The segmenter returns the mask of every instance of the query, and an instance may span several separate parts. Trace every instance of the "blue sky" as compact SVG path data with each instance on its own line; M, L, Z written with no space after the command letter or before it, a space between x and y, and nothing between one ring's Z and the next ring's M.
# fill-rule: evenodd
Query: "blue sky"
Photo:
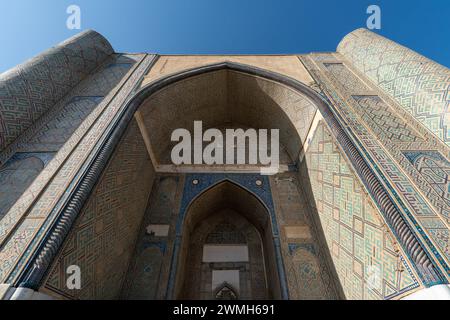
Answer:
M73 3L81 8L81 30L91 28L103 34L118 52L151 52L171 54L255 54L306 53L314 51L333 51L344 35L357 28L365 26L367 18L366 9L371 4L380 5L382 12L382 28L378 33L409 47L450 68L450 0L413 1L409 0L298 0L294 1L234 0L78 0L0 0L0 41L2 48L0 55L0 73L73 35L80 31L66 29L66 8Z

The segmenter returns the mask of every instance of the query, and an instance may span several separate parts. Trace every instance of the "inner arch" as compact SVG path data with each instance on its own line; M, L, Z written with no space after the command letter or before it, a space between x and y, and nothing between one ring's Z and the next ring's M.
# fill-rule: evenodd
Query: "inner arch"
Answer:
M280 282L277 267L269 211L252 193L229 181L223 181L204 192L192 202L186 213L182 233L183 234L176 280L175 297L186 299L215 299L214 293L227 284L231 285L237 290L238 296L243 299L259 299L280 298Z
M193 133L194 121L199 120L203 121L203 131L213 127L222 130L229 128L280 129L280 163L286 165L296 163L305 141L312 122L317 109L316 105L306 95L279 82L233 68L224 68L192 75L164 87L147 98L140 107L137 113L144 130L150 133L148 138L154 162L158 165L171 165L170 157L171 151L176 142L171 142L171 134L175 129L183 128Z

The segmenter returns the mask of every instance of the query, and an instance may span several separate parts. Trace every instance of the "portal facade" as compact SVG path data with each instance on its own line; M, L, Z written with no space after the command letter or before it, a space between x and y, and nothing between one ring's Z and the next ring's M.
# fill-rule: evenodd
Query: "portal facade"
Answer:
M336 52L270 56L198 56L116 53L106 39L94 31L85 31L0 76L0 297L5 299L215 299L222 300L275 299L379 299L450 298L450 228L450 152L449 109L450 70L406 48L365 29L358 29L341 40ZM201 121L203 128L224 133L228 128L279 129L279 171L272 175L261 174L262 164L174 164L170 156L175 144L170 135L180 127L194 133L194 121ZM73 268L79 272L80 282L73 281Z

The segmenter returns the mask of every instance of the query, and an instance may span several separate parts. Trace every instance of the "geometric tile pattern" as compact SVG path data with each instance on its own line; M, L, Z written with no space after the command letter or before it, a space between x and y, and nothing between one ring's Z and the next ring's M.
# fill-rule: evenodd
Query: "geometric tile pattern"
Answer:
M66 41L25 63L1 75L0 80L0 151L16 139L23 131L29 127L48 110L68 93L71 89L88 75L113 53L113 49L104 37L94 31L86 31Z
M25 202L32 201L39 192L39 187L44 188L51 176L51 172L57 170L63 159L74 145L73 139L79 139L83 136L82 132L89 129L89 118L95 117L108 100L104 97L114 90L131 68L136 61L124 55L114 54L105 61L102 66L84 79L61 101L54 106L25 132L31 135L22 134L15 142L23 140L16 145L8 147L14 155L9 159L14 159L23 154L49 154L54 161L47 161L44 166L39 166L33 158L23 160L11 167L7 163L4 167L8 176L3 180L4 184L0 188L4 190L0 206L0 239L5 238L8 233L26 211ZM0 274L8 269L4 266L0 266ZM7 152L3 155L3 159L8 159ZM8 255L11 260L14 255ZM35 170L37 165L40 170ZM38 122L44 123L40 126ZM83 94L90 94L84 97Z
M124 62L124 57L120 56L113 56L109 61L108 65L84 79L69 95L75 95L53 116L41 127L36 129L36 131L31 138L24 141L16 148L17 153L12 158L16 158L16 155L33 153L42 154L49 153L53 155L60 150L82 123L100 103L103 99L105 95L115 87L129 70L132 65ZM17 173L7 163L4 167L14 179L4 180L3 188L10 191L2 197L5 205L1 206L0 213L0 220L7 212L15 202L45 167L41 166L39 171L21 169ZM89 94L93 96L83 96L78 94ZM33 161L29 159L24 161L28 162ZM121 60L120 64L114 63Z
M289 278L295 278L294 282L296 286L294 291L292 288L290 292L292 300L293 293L296 293L295 298L301 300L328 300L337 299L327 291L323 282L323 274L322 276L318 260L314 253L300 247L293 251L291 256L293 268L288 269Z
M392 298L419 286L415 276L403 258L390 231L388 231L381 220L381 214L371 199L365 192L361 183L348 164L346 159L341 153L324 123L320 122L306 155L305 159L312 190L311 200L317 209L326 240L343 289L347 299L387 299Z
M39 174L54 155L54 153L17 153L2 167L0 169L0 221L11 207L29 186L32 182Z
M151 224L163 224L170 225L174 219L176 212L176 208L179 200L176 196L177 190L181 185L179 177L175 176L163 176L155 178L150 198L138 235L138 239L130 262L120 298L123 299L135 299L156 300L162 298L167 280L170 263L170 253L167 249L172 245L170 237L161 235L149 234L146 227ZM170 227L169 232L174 229Z
M363 94L370 90L361 80L357 79L355 75L351 72L341 63L323 63L324 66L335 78L345 89L351 92L357 92Z
M75 186L71 183L84 164L95 155L95 150L105 131L111 126L111 122L123 108L129 97L134 91L142 76L155 59L153 55L125 55L137 60L127 73L83 121L42 172L42 179L35 179L31 186L20 198L0 222L0 240L2 247L0 254L0 281L11 283L17 279L18 274L26 264L30 254L36 247L55 217L55 212L54 208L63 197L67 196L67 190ZM78 89L84 84L80 85L73 89L73 95L78 96Z
M74 97L61 111L56 117L52 119L29 141L22 146L19 150L24 150L36 152L51 151L55 152L59 150L65 142L66 142L81 123L103 99L103 97Z
M152 174L147 151L135 120L133 120L128 130L95 188L62 247L61 252L54 262L45 287L64 296L77 299L113 299L119 296L121 288L136 239L137 232L145 210L152 181ZM81 270L81 290L70 290L65 286L67 277L66 270L69 265L78 265Z
M414 131L410 128L408 124L391 111L387 104L377 96L357 96L353 95L353 97L357 102L356 106L364 121L369 124L372 130L378 135L384 135L386 139L398 142L410 142L423 141L423 139Z
M426 180L429 184L439 195L442 201L450 208L450 162L437 151L403 151L404 155L417 170Z
M357 69L368 77L378 86L397 101L401 106L438 137L448 145L450 145L450 73L449 69L426 58L409 49L365 29L358 29L345 37L339 45L337 51L347 58L353 65Z
M305 193L300 190L307 184L297 173L283 173L276 176L275 181L272 185L273 195L277 210L277 218L282 230L291 226L301 227L309 231L302 234L298 234L282 237L283 255L289 287L289 299L299 300L330 300L339 299L342 294L340 294L338 280L332 270L333 266L327 254L327 248L322 231L315 228L312 215L317 215L316 211L311 208L305 198Z
M106 63L82 81L67 97L67 102L63 103L61 108L52 108L53 115L49 117L45 124L36 128L30 138L26 139L18 145L17 151L25 152L29 152L49 150L58 151L79 126L86 118L120 82L133 65L135 61L123 55L113 55L111 58L107 59ZM129 61L129 63L124 63L124 61Z
M107 65L86 78L71 94L74 95L63 108L32 136L33 137L19 147L19 151L58 151L89 114L92 112L103 99L120 81L132 67L132 63L118 63L116 62L127 58L120 55L110 58Z
M89 82L84 82L77 90L77 95L82 96L106 96L120 81L136 62L135 60L125 55L115 55L112 59L108 60L107 64L99 70L90 76Z
M432 258L437 260L442 267L445 275L450 276L450 271L448 254L450 243L443 241L442 232L449 227L445 225L450 221L450 207L447 200L442 197L443 195L424 174L405 157L404 152L411 150L438 150L446 154L450 151L446 145L440 145L437 139L426 131L422 130L421 125L414 119L410 119L399 110L394 108L395 104L383 95L380 90L372 88L363 95L345 90L343 85L327 74L327 68L312 55L310 59L302 59L321 84L321 88L325 90L335 107L335 112L339 113L347 125L347 129L368 158L372 158L374 162L374 168L387 180L390 191L398 200L403 210L418 234L422 237L429 249L433 254ZM347 65L348 70L358 72ZM439 171L445 171L445 164ZM339 57L336 53L333 58Z
M42 114L32 125L22 132L20 136L16 138L13 142L0 152L0 164L5 162L16 152L29 152L27 144L38 135L42 134L51 121L54 123L54 118L61 118L61 114L67 112L64 109L76 99L80 100L88 97L96 100L97 104L101 101L100 97L105 97L111 94L112 90L117 86L127 73L137 61L134 55L111 54L104 62L81 81L67 94L55 104ZM82 106L79 111L82 111Z

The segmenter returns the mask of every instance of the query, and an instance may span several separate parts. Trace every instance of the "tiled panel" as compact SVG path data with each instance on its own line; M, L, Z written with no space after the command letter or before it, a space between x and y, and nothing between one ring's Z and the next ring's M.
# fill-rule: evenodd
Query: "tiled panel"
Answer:
M356 101L355 107L365 122L369 124L372 130L378 135L395 142L411 142L424 141L406 122L391 111L389 106L378 96L369 96L365 95L359 96L353 95L353 97Z
M128 55L124 54L116 54L113 58L108 61L101 69L91 75L88 81L82 83L75 93L80 96L106 96L120 81L132 67L135 63L139 61L139 56Z
M111 299L119 296L129 261L148 199L153 177L153 173L145 145L134 119L124 138L119 145L113 157L73 228L50 272L44 286L48 289L70 298L91 299ZM81 290L70 290L65 286L67 277L66 270L69 265L77 265L81 268L82 286Z
M71 137L80 126L85 119L97 108L104 98L103 95L111 91L122 79L132 66L132 64L115 63L120 59L124 60L118 55L109 59L108 65L89 76L84 80L69 95L68 103L65 105L41 127L37 128L34 136L17 146L17 151L9 161L0 169L4 178L1 188L3 189L2 205L0 205L0 220L33 182L45 167L38 165L39 169L34 164L30 163L33 159L24 160L22 155L38 155L38 158L44 157L46 166L54 156ZM92 96L85 96L77 95L85 92L84 87L90 88L88 93ZM21 160L22 164L17 163L19 157ZM45 177L40 178L45 181ZM26 168L29 164L30 168Z
M339 45L337 51L346 57L354 66L394 99L406 110L438 137L448 145L450 145L450 70L424 57L409 49L365 29L358 29L345 37Z
M66 142L81 123L93 110L104 97L74 97L61 111L56 117L52 119L27 143L23 145L20 149L25 151L44 152L42 151L53 152L57 152L62 146Z
M138 236L138 238L128 270L121 294L121 298L126 299L161 299L166 285L168 274L168 264L170 264L170 252L169 248L172 244L174 230L175 216L179 199L177 197L177 190L180 184L180 177L176 176L164 176L157 177L152 192ZM169 226L169 234L165 235L149 234L147 230L148 225L155 224L167 224Z
M419 286L415 277L394 244L393 235L386 229L381 219L381 215L375 205L365 192L360 182L348 165L345 158L341 153L325 125L321 123L318 127L305 159L306 170L311 186L311 193L312 205L317 209L326 240L344 292L347 299L389 299Z
M104 37L94 31L90 30L82 33L41 54L21 65L2 74L0 78L0 151L16 139L23 131L31 126L39 117L53 106L81 81L113 53L113 49Z
M93 156L99 140L109 126L119 110L123 108L125 103L138 84L143 74L153 60L154 56L137 55L138 62L117 85L83 121L41 173L43 179L36 179L13 206L0 222L0 241L4 244L0 253L0 278L4 281L13 282L26 264L30 254L36 247L55 217L55 211L52 210L61 198L67 196L67 189L73 187L72 181L87 159ZM34 220L33 224L28 230L34 229L34 233L18 234L27 220Z
M67 103L63 105L61 109L55 108L51 110L55 114L49 118L43 125L36 129L32 137L20 144L18 150L24 152L47 151L58 151L87 117L120 82L130 70L137 61L125 55L117 54L108 59L103 66L90 75L71 91L67 98Z
M277 216L280 226L286 232L282 233L283 255L289 289L289 298L293 300L319 300L328 299L332 300L341 298L341 293L339 288L339 281L332 270L329 259L328 249L320 229L315 228L312 215L318 214L308 204L301 189L309 182L298 177L296 173L283 173L276 176L271 184ZM302 232L287 232L294 229Z
M441 197L443 201L450 205L450 162L437 151L404 151L403 153L408 160L409 160Z
M400 110L395 103L372 84L370 90L363 95L344 89L343 85L334 78L329 76L327 68L323 65L322 60L316 60L314 54L309 58L302 58L314 75L330 101L332 109L340 116L348 131L369 161L374 163L374 169L381 175L388 185L389 190L400 203L401 209L411 222L412 228L421 237L428 247L431 255L441 266L444 274L448 277L450 273L448 255L450 243L444 240L443 231L448 228L450 213L450 207L447 199L443 197L445 195L427 175L427 171L414 166L405 156L405 152L422 150L427 151L434 150L441 153L442 158L450 154L448 146L442 144L415 120ZM445 171L446 166L443 161L438 161L433 165L435 173ZM348 69L354 73L359 72L347 64ZM438 171L436 166L442 166ZM360 73L359 77L366 77Z
M370 90L361 80L357 79L355 75L351 72L341 63L323 63L325 67L346 90L353 92L358 92L363 94Z
M35 179L54 155L53 153L17 153L14 157L9 160L4 166L0 168L0 221L11 207Z

